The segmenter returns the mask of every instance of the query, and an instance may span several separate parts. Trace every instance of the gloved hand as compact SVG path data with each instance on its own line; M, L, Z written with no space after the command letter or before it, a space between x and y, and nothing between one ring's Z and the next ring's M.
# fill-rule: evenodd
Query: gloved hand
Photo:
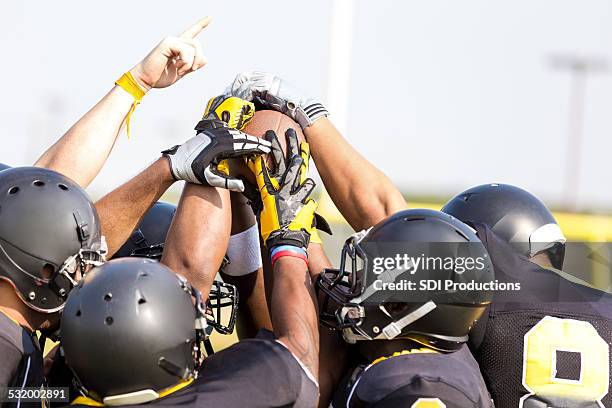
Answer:
M213 186L240 192L244 191L244 184L242 180L229 177L229 169L220 163L223 159L269 153L271 144L269 142L228 127L221 121L201 121L196 128L198 134L181 145L177 145L161 153L169 160L172 173L175 179L193 183Z
M256 101L269 108L280 112L286 114L298 122L303 129L313 124L316 120L329 115L325 107L317 100L307 97L303 93L280 78L270 73L255 71L238 74L235 79L226 92L227 94L236 96L247 101Z
M253 103L241 99L237 97L226 95L220 95L210 99L203 116L203 121L212 120L223 121L231 128L241 130L252 118L255 111L255 107Z
M310 196L315 186L314 181L307 177L309 159L310 155L308 143L304 142L299 144L297 136L293 129L288 129L286 135L288 142L287 157L281 160L272 174L267 169L264 158L258 157L248 160L249 167L255 176L261 197L263 207L259 217L260 234L267 247L270 248L281 245L289 245L305 249L307 248L314 227L314 214L317 204ZM274 132L269 131L265 137L270 138Z

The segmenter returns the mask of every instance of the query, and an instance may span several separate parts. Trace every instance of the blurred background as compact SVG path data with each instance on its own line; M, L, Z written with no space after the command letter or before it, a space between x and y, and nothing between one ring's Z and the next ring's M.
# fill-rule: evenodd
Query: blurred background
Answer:
M13 165L30 164L111 88L113 81L142 58L164 36L175 35L202 16L213 15L214 21L200 37L210 65L170 88L149 93L134 115L132 140L122 136L107 165L89 191L96 197L137 173L163 149L188 138L209 97L222 91L238 71L256 69L276 72L328 104L333 118L354 145L394 180L410 200L442 201L469 186L489 181L514 183L535 193L553 208L585 212L609 213L612 209L607 157L612 148L612 71L612 3L608 0L516 0L510 1L462 0L407 1L403 0L312 0L305 2L235 0L231 2L150 0L145 2L60 0L5 2L0 13L0 45L4 55L0 70L1 85L0 118L3 128L0 161Z
M177 34L204 15L214 16L213 24L199 36L210 64L170 88L149 92L132 119L132 139L121 136L108 162L88 191L95 199L136 174L159 155L159 151L190 138L208 99L222 92L240 70L272 70L325 102L345 137L399 186L411 205L436 208L457 193L473 185L488 182L512 183L532 191L552 208L569 238L584 241L612 241L612 193L607 156L612 149L612 5L609 0L518 0L493 2L485 0L387 0L231 1L120 1L88 2L73 0L35 1L4 2L0 15L1 85L0 120L2 124L0 161L14 166L30 164L113 86L114 80L131 67L165 36ZM322 210L335 226L334 239L324 238L332 258L339 254L340 244L351 231L322 191ZM592 280L609 289L609 267ZM177 184L164 199L175 202L182 187Z

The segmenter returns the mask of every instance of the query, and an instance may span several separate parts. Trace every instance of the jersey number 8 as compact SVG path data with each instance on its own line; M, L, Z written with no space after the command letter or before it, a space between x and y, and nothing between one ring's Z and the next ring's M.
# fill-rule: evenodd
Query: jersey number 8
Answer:
M524 337L523 371L522 378L523 385L530 393L521 398L518 408L579 406L586 408L603 408L602 398L607 395L610 377L609 360L609 346L589 322L571 319L563 319L546 316L526 333ZM557 358L572 358L573 363L557 365ZM558 366L566 370L570 367L568 372L559 372Z

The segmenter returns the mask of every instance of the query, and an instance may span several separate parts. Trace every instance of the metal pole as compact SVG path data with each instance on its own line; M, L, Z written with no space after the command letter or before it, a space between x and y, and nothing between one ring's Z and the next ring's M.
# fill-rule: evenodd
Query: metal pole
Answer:
M565 174L563 192L563 205L567 210L574 211L578 210L578 200L580 192L582 161L582 154L584 138L584 131L586 96L586 84L588 75L595 72L607 71L607 62L602 58L571 55L559 55L551 57L551 64L553 68L561 69L570 71L570 87L568 121L568 129Z
M569 102L567 144L564 193L563 196L564 206L571 211L576 211L578 206L578 199L580 190L582 154L583 136L584 129L586 81L586 70L578 69L573 69L571 75L571 84Z

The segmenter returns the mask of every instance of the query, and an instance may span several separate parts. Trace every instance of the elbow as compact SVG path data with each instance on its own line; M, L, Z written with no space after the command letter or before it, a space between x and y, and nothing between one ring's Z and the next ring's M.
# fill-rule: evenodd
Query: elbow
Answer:
M377 224L384 219L398 212L407 208L407 204L401 193L394 188L391 190L383 188L379 190L368 193L370 197L366 200L362 197L352 197L351 202L358 204L358 212L350 221L351 227L357 231L365 229Z
M176 273L185 277L190 283L204 294L208 294L218 268L214 268L207 259L202 259L196 255L191 253L187 253L179 250L177 251L172 248L166 248L170 250L164 252L161 262L167 266Z
M384 194L379 197L382 206L385 214L385 218L408 208L407 202L401 193L393 187L393 192Z

